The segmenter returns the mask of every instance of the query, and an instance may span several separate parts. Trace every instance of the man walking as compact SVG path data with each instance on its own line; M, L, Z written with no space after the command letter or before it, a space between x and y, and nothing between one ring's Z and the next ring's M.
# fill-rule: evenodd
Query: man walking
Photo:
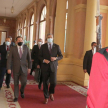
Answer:
M10 88L9 83L10 85L10 82L11 74L8 74L7 71L6 67L7 63L7 58L9 54L10 48L14 45L11 45L11 41L10 38L6 38L4 44L0 46L0 52L1 56L0 65L0 90L2 87L2 85L5 73L6 73L6 78L5 82L7 86L7 88Z
M27 79L27 73L30 73L32 64L31 61L31 57L30 52L27 46L25 45L23 45L23 38L20 36L19 35L16 39L16 42L17 46L12 47L10 50L9 56L7 62L7 69L9 74L11 74L11 64L13 69L14 83L14 98L15 96L14 101L15 103L18 99L19 91L19 77L21 82L20 94L21 92L21 97L24 98L24 89L26 85Z
M64 57L63 56L60 49L59 45L58 45L54 43L53 42L53 36L52 34L48 34L47 37L47 43L43 44L41 47L39 54L39 59L40 59L42 64L41 67L42 74L43 84L43 88L45 100L44 104L45 103L46 104L48 103L48 99L50 95L50 98L53 102L54 98L54 96L53 95L55 90L56 82L57 68L58 64L58 60L60 60ZM49 86L48 81L50 84L49 91L48 88L48 84Z

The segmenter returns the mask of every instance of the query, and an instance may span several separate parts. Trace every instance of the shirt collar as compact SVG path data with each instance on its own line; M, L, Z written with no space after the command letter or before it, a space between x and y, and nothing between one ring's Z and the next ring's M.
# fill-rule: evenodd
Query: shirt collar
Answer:
M47 43L49 47L49 44L51 44L52 47L53 43L54 42L51 43Z
M17 48L21 47L22 50L23 46L18 46L17 44Z

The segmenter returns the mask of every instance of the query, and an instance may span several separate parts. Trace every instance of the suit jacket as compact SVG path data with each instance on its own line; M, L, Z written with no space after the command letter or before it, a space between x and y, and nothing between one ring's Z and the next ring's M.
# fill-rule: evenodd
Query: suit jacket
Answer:
M28 47L24 45L23 46L23 53L21 59L19 55L17 46L15 46L11 47L8 59L7 60L7 70L10 69L11 69L11 65L12 63L13 71L15 73L19 72L20 68L22 68L22 71L25 73L27 73L27 68L31 69L32 66L31 57L30 51Z
M48 48L48 44L46 43L47 44L43 44L40 49L39 54L39 58L42 64L41 67L42 72L44 72L48 71L49 65L50 65L51 70L52 72L56 72L57 71L58 61L59 59L60 61L63 57L63 56L60 49L59 45L53 43L53 44L51 51L51 55ZM44 63L43 62L44 59L46 59L50 61L50 63L48 64ZM53 61L51 61L51 57L57 57L57 60Z
M33 49L32 50L31 57L34 61L36 67L38 66L36 65L41 65L41 63L39 59L39 55L38 57L39 53L39 49L40 50L38 46L39 45L34 45Z
M88 50L90 51L86 51L83 61L83 69L87 69L88 74L90 75L91 67L92 63L92 59L93 55L92 50Z
M0 63L0 67L6 67L7 61L7 51L5 43L2 45L0 45L0 50L1 58ZM12 45L9 46L12 47Z

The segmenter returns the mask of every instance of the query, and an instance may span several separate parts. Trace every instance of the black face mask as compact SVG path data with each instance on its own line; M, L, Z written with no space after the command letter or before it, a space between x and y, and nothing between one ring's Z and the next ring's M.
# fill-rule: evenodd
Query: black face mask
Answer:
M22 46L23 42L18 42L18 46Z

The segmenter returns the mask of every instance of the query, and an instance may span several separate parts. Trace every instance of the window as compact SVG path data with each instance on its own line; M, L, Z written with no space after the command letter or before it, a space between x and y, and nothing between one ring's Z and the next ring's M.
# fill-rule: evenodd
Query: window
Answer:
M40 22L40 27L39 34L39 38L43 39L43 42L45 42L45 33L46 21L46 6L44 6L41 13Z
M21 24L19 22L18 27L18 36L22 35L20 34Z
M32 49L33 45L33 34L34 22L34 15L33 13L30 21L30 49Z
M64 47L64 51L65 53L66 41L67 29L67 24L68 12L68 0L67 0L66 5L66 14L65 27L65 34Z
M26 18L24 21L24 36L26 36Z

